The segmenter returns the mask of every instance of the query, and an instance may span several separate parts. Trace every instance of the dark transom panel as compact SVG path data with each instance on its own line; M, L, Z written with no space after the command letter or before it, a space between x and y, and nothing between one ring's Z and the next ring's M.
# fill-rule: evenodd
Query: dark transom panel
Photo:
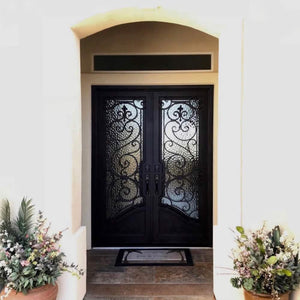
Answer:
M196 54L184 55L179 55L94 55L94 71L144 71L181 70L212 70L212 54Z

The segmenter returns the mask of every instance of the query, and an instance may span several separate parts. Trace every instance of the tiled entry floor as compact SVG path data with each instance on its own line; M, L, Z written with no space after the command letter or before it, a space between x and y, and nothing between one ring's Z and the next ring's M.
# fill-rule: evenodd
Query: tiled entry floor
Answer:
M87 292L85 300L209 300L214 299L213 294L213 260L212 249L192 249L191 251L194 263L194 266L171 266L115 267L114 265L118 250L90 250L87 254L88 261L87 284Z

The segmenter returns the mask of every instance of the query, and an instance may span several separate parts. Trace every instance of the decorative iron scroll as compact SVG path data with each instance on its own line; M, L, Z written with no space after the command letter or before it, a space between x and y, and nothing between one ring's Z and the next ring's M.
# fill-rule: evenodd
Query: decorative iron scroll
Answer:
M165 180L164 195L161 201L164 204L179 210L183 213L191 218L195 219L199 219L198 207L199 209L199 178L200 174L199 165L199 117L200 101L196 99L165 100L161 100L162 132L162 158L165 168Z
M117 216L124 211L132 207L143 203L143 199L139 188L140 182L139 166L142 160L143 136L143 100L116 100L108 99L105 104L106 156L106 198L107 208L106 210L107 218L112 218Z

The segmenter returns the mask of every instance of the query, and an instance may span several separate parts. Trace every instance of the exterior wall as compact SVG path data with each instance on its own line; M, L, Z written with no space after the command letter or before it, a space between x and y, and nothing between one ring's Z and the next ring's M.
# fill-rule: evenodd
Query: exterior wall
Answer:
M231 264L227 256L233 243L228 228L242 222L246 226L253 226L265 219L282 224L291 229L300 240L297 204L300 194L298 187L298 172L300 165L298 134L300 123L298 116L299 96L297 71L300 66L300 9L297 1L220 1L177 1L165 0L133 1L98 1L88 0L83 2L63 1L18 1L3 0L0 6L1 37L0 44L0 104L0 134L2 143L0 159L0 185L1 197L9 197L16 205L24 194L33 198L38 208L44 210L54 227L69 226L69 232L66 236L64 248L70 258L84 257L85 231L80 227L80 149L80 102L79 39L118 24L142 21L160 21L186 25L219 37L220 56L219 61L218 162L218 217L214 232L214 261L215 265L214 288L217 300L243 299L228 283L228 278L219 267ZM59 299L83 299L85 280L77 281L64 277L60 281ZM299 291L293 296L293 300L300 297Z
M299 110L300 106L299 99L300 39L300 5L291 1L283 1L271 10L261 4L255 8L245 21L244 70L243 138L243 170L242 175L243 195L243 222L246 227L254 227L261 226L264 219L271 226L278 224L293 232L297 240L300 241L299 213L299 201L300 197L299 184L300 154L299 131L300 125ZM300 290L291 297L292 300L300 299Z
M241 222L241 128L241 103L242 81L241 73L242 51L242 45L241 41L242 33L242 20L231 20L224 29L219 39L219 95L218 134L218 156L217 167L218 189L217 225L214 228L214 238L213 242L214 254L214 292L217 300L233 300L242 299L241 291L233 289L230 285L229 276L224 274L224 268L232 268L232 262L229 257L230 250L233 245L233 240L229 228L234 228L237 224Z
M72 30L69 18L47 17L37 7L8 1L1 3L1 13L0 20L5 22L1 25L0 72L1 84L0 94L1 110L1 138L3 142L1 149L0 162L1 167L0 176L0 184L1 198L8 198L14 206L18 206L23 196L32 198L36 207L36 211L41 210L51 223L52 231L67 229L62 240L62 250L66 253L68 261L74 261L85 268L86 264L85 245L85 228L81 226L81 118L79 41ZM66 299L82 299L85 293L85 277L79 280L67 274L59 278L59 300ZM62 43L64 47L56 47ZM61 68L60 72L56 71Z
M66 253L69 261L73 261L86 268L86 236L85 227L81 225L81 155L82 151L81 140L81 114L80 79L79 40L69 26L69 18L59 18L44 18L42 24L43 29L42 50L42 96L41 100L43 104L43 142L44 149L43 166L43 204L45 212L52 221L52 228L68 229L62 242L62 246ZM59 291L58 300L72 299L76 300L82 299L85 293L86 282L84 275L80 280L65 273L59 280ZM63 47L56 46L63 43ZM59 66L60 71L56 72Z

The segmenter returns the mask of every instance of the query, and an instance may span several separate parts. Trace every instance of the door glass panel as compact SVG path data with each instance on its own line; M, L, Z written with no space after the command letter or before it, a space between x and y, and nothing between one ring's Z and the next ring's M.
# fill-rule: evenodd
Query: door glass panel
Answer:
M115 217L124 211L130 208L143 203L143 199L140 190L140 180L139 167L142 160L143 138L143 100L139 99L125 100L107 99L105 105L106 151L106 191L107 207L106 214L108 218Z
M162 135L162 148L161 157L164 164L165 172L165 176L164 195L161 201L162 203L178 210L190 217L195 219L199 218L198 210L199 194L199 116L199 100L195 99L171 99L161 99Z

